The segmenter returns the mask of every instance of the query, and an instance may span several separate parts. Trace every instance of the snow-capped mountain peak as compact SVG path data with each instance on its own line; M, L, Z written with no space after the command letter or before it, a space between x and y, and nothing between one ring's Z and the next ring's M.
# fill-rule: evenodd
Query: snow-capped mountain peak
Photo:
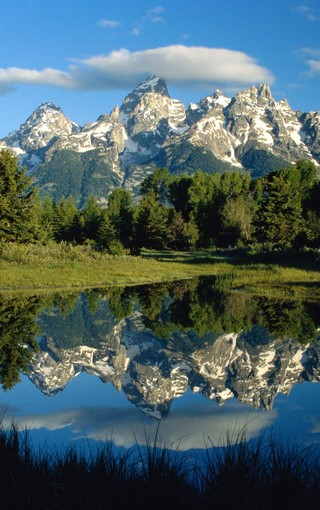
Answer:
M242 102L248 104L265 104L269 102L274 103L274 100L271 93L270 86L267 84L260 84L257 86L253 86L249 88L242 91L235 95L234 101L238 102Z
M147 92L150 92L159 93L163 95L169 96L168 90L166 84L164 80L157 76L151 75L153 76L150 76L144 81L140 84L134 89L133 93L142 95L143 94Z
M228 96L224 95L220 90L216 90L212 95L209 95L199 101L199 103L190 103L187 113L187 122L191 125L201 119L208 114L211 110L216 109L220 109L226 108L229 104L231 100Z
M40 105L20 127L20 129L9 134L4 140L8 146L18 147L27 152L48 146L53 140L60 136L67 136L80 130L78 125L65 117L60 107L48 102Z
M162 96L169 98L169 94L164 80L155 76L151 76L141 83L129 94L125 98L120 109L120 119L123 124L127 122L130 114L136 107L142 98L147 94L159 94Z
M61 109L52 103L43 103L19 129L0 141L0 147L12 149L31 173L37 171L36 184L48 192L57 200L64 196L59 184L73 179L71 174L64 178L62 172L67 172L71 157L73 169L82 167L81 175L86 176L85 183L76 183L77 193L75 198L81 205L93 192L99 200L105 202L115 187L121 186L133 191L138 190L142 180L159 166L166 167L173 173L191 173L199 169L212 172L229 171L238 168L249 172L254 176L260 176L302 159L308 159L320 165L320 112L295 112L285 99L276 102L267 84L254 85L229 98L219 90L190 105L187 111L183 102L170 97L164 80L156 76L150 76L125 97L120 107L115 106L109 115L102 115L95 121L81 127L65 117Z

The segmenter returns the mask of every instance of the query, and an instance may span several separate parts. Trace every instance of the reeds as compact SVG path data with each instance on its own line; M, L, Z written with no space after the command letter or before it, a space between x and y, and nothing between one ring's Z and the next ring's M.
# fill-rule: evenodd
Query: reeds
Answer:
M209 441L204 456L191 460L172 445L161 447L156 439L148 442L146 446L117 455L109 441L94 453L84 454L71 447L63 453L35 452L31 447L27 433L19 433L14 426L10 431L0 432L0 493L1 509L39 509L54 510L75 509L79 510L126 509L176 509L223 510L236 509L265 510L284 509L320 509L320 475L319 450L315 447L286 446L280 441L260 439L255 441L246 441L244 434L239 434L235 441L228 438L225 447L213 448Z

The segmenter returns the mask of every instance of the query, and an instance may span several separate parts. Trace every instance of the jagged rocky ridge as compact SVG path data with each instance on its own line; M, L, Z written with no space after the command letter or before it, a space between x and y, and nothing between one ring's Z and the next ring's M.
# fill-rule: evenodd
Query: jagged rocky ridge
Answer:
M288 394L296 383L320 381L320 341L302 344L292 338L273 338L263 327L255 326L247 331L221 334L207 332L202 347L197 347L196 332L179 330L173 333L171 342L166 345L144 324L141 312L136 308L126 319L116 320L110 311L107 302L100 303L98 311L89 318L86 301L83 297L78 300L76 309L61 326L59 312L52 311L43 315L40 323L45 332L41 339L41 352L33 359L29 376L33 383L45 394L50 396L62 391L68 382L83 371L98 377L105 383L112 383L118 390L122 390L128 399L144 413L152 418L160 419L168 414L172 400L185 394L188 388L222 404L229 399L235 397L248 406L270 410L278 393ZM196 345L189 353L171 347L181 343ZM76 320L77 333L74 326Z
M153 75L126 96L119 109L116 105L109 115L101 115L96 121L81 127L65 117L60 108L50 103L42 104L20 128L0 141L0 146L15 151L34 177L34 182L44 194L49 194L55 198L72 195L81 206L92 193L103 203L113 189L120 186L135 191L143 179L158 166L167 166L172 173L192 173L199 168L209 173L233 170L248 171L255 176L280 168L300 159L308 159L319 165L320 161L320 112L300 112L292 110L286 100L275 101L268 85L264 84L247 89L230 98L218 91L185 109L183 102L170 98L165 81Z

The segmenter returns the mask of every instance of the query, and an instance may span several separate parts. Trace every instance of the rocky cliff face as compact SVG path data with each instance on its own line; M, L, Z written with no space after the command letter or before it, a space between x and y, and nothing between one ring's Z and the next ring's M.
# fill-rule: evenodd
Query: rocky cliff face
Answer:
M26 152L37 150L49 146L60 138L65 140L71 135L80 131L80 127L65 117L61 109L57 106L51 103L44 103L27 119L25 123L21 125L20 129L9 134L4 140L7 145L11 147L18 147Z
M0 145L15 151L30 171L34 173L37 185L57 198L66 194L66 189L60 189L68 171L70 180L79 178L68 164L71 157L76 159L85 182L91 181L86 192L79 191L75 197L80 204L92 192L102 201L106 201L108 195L115 187L120 186L135 190L144 178L158 166L167 166L171 172L192 172L199 169L199 164L212 172L234 169L250 171L254 176L285 166L300 159L308 159L319 165L320 161L320 112L297 112L292 110L286 100L275 102L268 85L253 86L230 98L218 91L204 98L197 104L192 104L187 108L178 100L171 98L163 80L153 75L126 96L120 108L115 107L109 115L101 115L96 121L81 127L65 117L60 108L49 103L40 106L19 129L2 140ZM88 176L88 169L98 164L99 172Z

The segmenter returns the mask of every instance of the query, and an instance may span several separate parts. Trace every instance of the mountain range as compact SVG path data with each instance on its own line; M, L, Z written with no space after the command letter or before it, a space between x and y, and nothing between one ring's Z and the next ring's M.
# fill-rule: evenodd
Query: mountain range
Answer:
M170 98L165 81L152 75L125 97L120 107L115 106L109 115L103 114L95 121L82 127L66 117L59 107L51 103L43 103L17 130L0 140L0 147L14 151L33 178L33 183L39 187L42 196L48 195L57 200L72 195L79 206L83 205L91 194L101 203L106 203L109 194L117 187L124 187L136 194L143 179L159 167L167 167L172 174L193 173L198 169L210 173L232 171L248 172L254 177L258 177L302 159L309 159L318 166L320 162L320 111L302 112L292 110L286 100L275 101L267 84L249 87L230 98L218 90L186 108L180 100Z
M113 315L106 300L99 301L94 312L90 312L86 297L81 294L72 313L65 315L56 308L43 311L38 320L42 333L39 339L41 350L33 359L30 365L29 378L44 395L52 396L64 390L69 381L83 372L99 377L103 383L110 383L124 392L126 398L145 414L154 419L161 419L168 414L173 400L185 394L189 389L221 404L234 397L249 407L271 410L278 394L289 394L295 384L320 381L320 339L302 344L294 338L276 338L262 326L254 326L245 331L225 333L210 331L205 332L200 343L196 331L177 329L166 342L146 327L139 307L135 307L127 317L117 320ZM191 350L184 348L188 344L193 346Z

